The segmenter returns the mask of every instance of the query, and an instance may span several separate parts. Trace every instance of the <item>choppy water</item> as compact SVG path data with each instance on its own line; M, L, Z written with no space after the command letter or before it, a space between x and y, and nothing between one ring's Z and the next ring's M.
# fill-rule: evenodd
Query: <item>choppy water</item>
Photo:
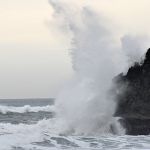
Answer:
M106 135L94 137L82 136L66 136L58 134L59 133L55 131L54 124L56 121L54 104L52 99L39 99L35 100L0 100L0 150L55 150L60 149L75 150L110 150L131 149L140 150L145 149L150 150L150 136L135 136L137 137L129 136L118 136ZM62 126L59 123L58 126Z

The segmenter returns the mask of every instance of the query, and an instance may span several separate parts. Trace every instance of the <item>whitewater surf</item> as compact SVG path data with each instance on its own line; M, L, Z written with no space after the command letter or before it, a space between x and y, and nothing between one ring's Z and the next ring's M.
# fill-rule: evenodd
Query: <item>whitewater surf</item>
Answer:
M31 105L28 100L23 100L25 101L20 100L20 104L14 100L11 100L11 105L15 110L22 108L24 110L18 112L14 111L5 113L0 113L0 149L3 150L50 150L67 149L71 150L75 149L80 150L101 150L105 149L109 150L132 149L140 150L143 149L149 149L150 145L149 143L150 137L148 136L135 136L137 137L121 135L123 136L113 135L107 135L91 136L75 135L77 136L71 135L60 135L60 127L65 128L62 123L62 122L58 120L55 116L55 110L50 109L49 112L39 112L43 110L42 109L48 105L55 107L54 104L51 104L51 100L44 102L43 99L36 99L34 107L33 102L30 110L35 107L37 107L37 103L42 104L37 108L43 108L38 111L34 112L34 115L29 112L24 111L25 106L20 107L21 103L27 105ZM6 109L7 101L9 106L10 104L6 99L5 104ZM0 105L4 104L0 102ZM22 117L18 117L19 114Z

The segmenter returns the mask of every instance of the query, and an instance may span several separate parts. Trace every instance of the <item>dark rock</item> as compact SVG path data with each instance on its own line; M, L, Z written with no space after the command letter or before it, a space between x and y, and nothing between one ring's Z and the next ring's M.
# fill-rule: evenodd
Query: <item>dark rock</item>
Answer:
M130 118L124 118L120 120L121 122L121 123L126 130L126 134L131 135L149 135L150 131L150 126L149 128L150 123L150 119L138 119L134 118L130 117L132 118L128 117Z
M114 81L116 84L116 90L115 92L117 96L118 105L117 108L115 115L123 118L121 121L123 125L126 129L126 133L132 135L146 135L150 134L150 50L149 48L146 54L144 62L141 64L137 63L129 69L126 75L121 74L116 77L115 77Z

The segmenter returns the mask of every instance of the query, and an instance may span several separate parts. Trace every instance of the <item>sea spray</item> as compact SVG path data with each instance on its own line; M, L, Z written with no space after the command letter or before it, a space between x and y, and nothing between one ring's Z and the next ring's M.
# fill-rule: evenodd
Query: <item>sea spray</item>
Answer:
M135 62L137 62L142 63L144 60L146 51L150 46L150 37L147 35L140 36L130 35L126 35L121 38L122 48L125 56L126 56L128 64L127 69L131 67L129 66L133 66Z
M117 123L116 125L116 120L113 116L116 108L115 97L110 91L112 87L112 80L115 76L121 72L125 71L128 65L128 55L126 55L126 50L123 44L127 41L122 38L123 40L116 43L115 37L110 30L111 29L102 16L100 16L87 7L83 7L79 9L75 7L72 11L66 4L61 1L56 1L50 0L50 3L53 7L57 15L61 20L62 25L66 32L71 32L72 45L72 49L71 54L73 67L75 72L73 79L67 84L58 97L56 101L57 113L57 117L62 119L64 123L62 131L67 134L88 135L95 135L111 133L122 134L122 129ZM134 48L134 46L130 46L130 48ZM78 12L77 14L74 12ZM130 42L130 38L128 38Z

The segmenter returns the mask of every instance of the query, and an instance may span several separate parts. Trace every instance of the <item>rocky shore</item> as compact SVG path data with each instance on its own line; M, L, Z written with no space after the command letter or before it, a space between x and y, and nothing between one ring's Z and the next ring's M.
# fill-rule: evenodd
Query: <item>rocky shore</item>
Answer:
M126 75L121 74L116 77L115 77L114 81L116 84L115 92L117 96L117 100L118 106L115 115L116 116L123 118L120 120L122 124L126 129L126 134L133 135L146 135L150 134L150 50L149 48L145 56L145 60L143 62L139 63L135 63L135 65L130 68L129 69Z

